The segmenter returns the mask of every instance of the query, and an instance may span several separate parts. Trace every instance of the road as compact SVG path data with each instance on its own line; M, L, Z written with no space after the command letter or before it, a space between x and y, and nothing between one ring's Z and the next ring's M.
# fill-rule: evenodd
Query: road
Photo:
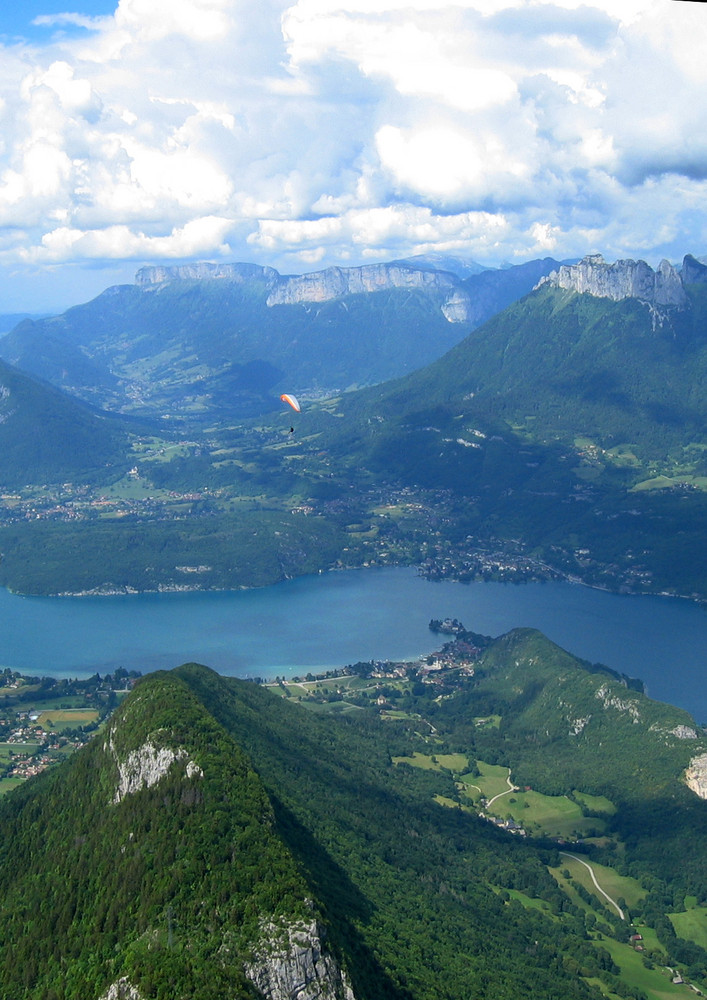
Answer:
M503 796L507 795L514 791L519 791L518 786L513 785L510 778L510 769L506 780L509 786L508 790L497 794L486 803L486 810L498 799Z
M577 856L573 854L560 850L560 854L571 858L578 861L588 869L593 883L598 892L614 907L622 920L626 919L622 909L615 900L611 897L602 889L597 880L593 869L589 864Z

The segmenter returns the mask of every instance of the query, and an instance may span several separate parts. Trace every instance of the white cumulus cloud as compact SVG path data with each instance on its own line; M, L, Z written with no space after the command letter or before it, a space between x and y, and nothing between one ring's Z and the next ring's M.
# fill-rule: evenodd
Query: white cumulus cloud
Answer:
M650 0L219 0L119 0L112 15L92 19L77 11L45 20L82 27L84 32L57 33L43 46L17 42L0 50L0 263L17 277L25 266L93 267L134 266L145 260L224 256L259 260L288 270L414 254L437 248L467 254L489 264L550 253L561 258L600 248L607 256L640 253L650 258L707 252L705 189L707 175L707 17L703 5Z

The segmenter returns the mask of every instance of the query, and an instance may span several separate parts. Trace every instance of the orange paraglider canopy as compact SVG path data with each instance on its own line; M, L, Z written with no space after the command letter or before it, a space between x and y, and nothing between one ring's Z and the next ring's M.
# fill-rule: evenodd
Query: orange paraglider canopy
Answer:
M301 409L298 401L294 395L288 394L282 394L280 398L281 400L291 406L295 411L300 412Z

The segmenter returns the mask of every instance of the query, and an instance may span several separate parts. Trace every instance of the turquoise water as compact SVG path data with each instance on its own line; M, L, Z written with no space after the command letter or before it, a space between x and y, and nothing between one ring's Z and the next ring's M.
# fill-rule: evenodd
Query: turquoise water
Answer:
M689 602L661 597L615 595L567 583L523 584L428 582L406 567L321 574L253 591L119 596L96 598L24 598L0 590L0 665L34 674L81 676L108 672L120 666L145 672L196 660L229 675L273 677L321 670L368 659L411 659L440 647L440 639L427 628L430 618L458 617L470 630L496 636L516 626L533 626L576 655L643 679L649 696L687 708L701 722L707 722L707 613Z

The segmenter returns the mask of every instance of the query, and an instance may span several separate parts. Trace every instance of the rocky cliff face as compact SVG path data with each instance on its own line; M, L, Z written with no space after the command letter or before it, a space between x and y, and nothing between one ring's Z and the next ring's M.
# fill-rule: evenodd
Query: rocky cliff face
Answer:
M683 307L688 303L680 273L665 259L655 271L643 260L621 260L608 265L600 253L587 256L576 265L564 265L540 281L536 287L547 285L617 301L627 298L634 298L657 307Z
M206 262L198 262L193 264L173 266L146 266L137 271L135 280L137 285L146 288L174 281L226 280L242 284L259 279L273 286L281 277L274 268L245 263L218 264Z
M468 297L457 285L457 279L451 274L429 270L424 270L397 264L375 264L351 268L332 267L321 271L283 279L271 292L267 301L268 306L306 302L324 302L348 295L383 291L394 288L420 289L426 291L443 291L447 297L442 308L445 316L451 322L462 322L468 319L469 308Z
M141 268L136 275L136 284L147 291L166 283L176 281L224 280L244 284L253 281L264 282L269 290L267 306L325 302L353 294L363 294L397 288L416 289L431 292L442 292L445 297L441 309L450 323L465 322L470 319L470 300L454 275L429 269L420 269L403 264L377 264L351 268L330 267L321 271L293 276L282 276L273 268L244 263L220 264L203 262L190 265L170 266L152 266Z
M689 254L684 257L681 273L683 284L707 283L707 266L691 255Z
M314 919L310 924L304 921L293 924L269 924L263 927L260 939L254 948L252 960L245 967L246 976L266 1000L356 1000L345 973L331 954L327 953L323 944L324 930Z
M685 779L686 783L691 790L702 799L707 799L707 754L703 754L692 759L685 773Z
M187 759L189 755L184 748L157 747L150 740L137 749L129 752L124 759L120 759L113 741L113 730L110 730L108 739L104 744L104 750L114 758L118 768L118 782L112 801L116 805L127 796L143 788L149 788L156 784L167 774L174 763ZM187 778L203 777L203 770L191 760L187 760L185 774Z

